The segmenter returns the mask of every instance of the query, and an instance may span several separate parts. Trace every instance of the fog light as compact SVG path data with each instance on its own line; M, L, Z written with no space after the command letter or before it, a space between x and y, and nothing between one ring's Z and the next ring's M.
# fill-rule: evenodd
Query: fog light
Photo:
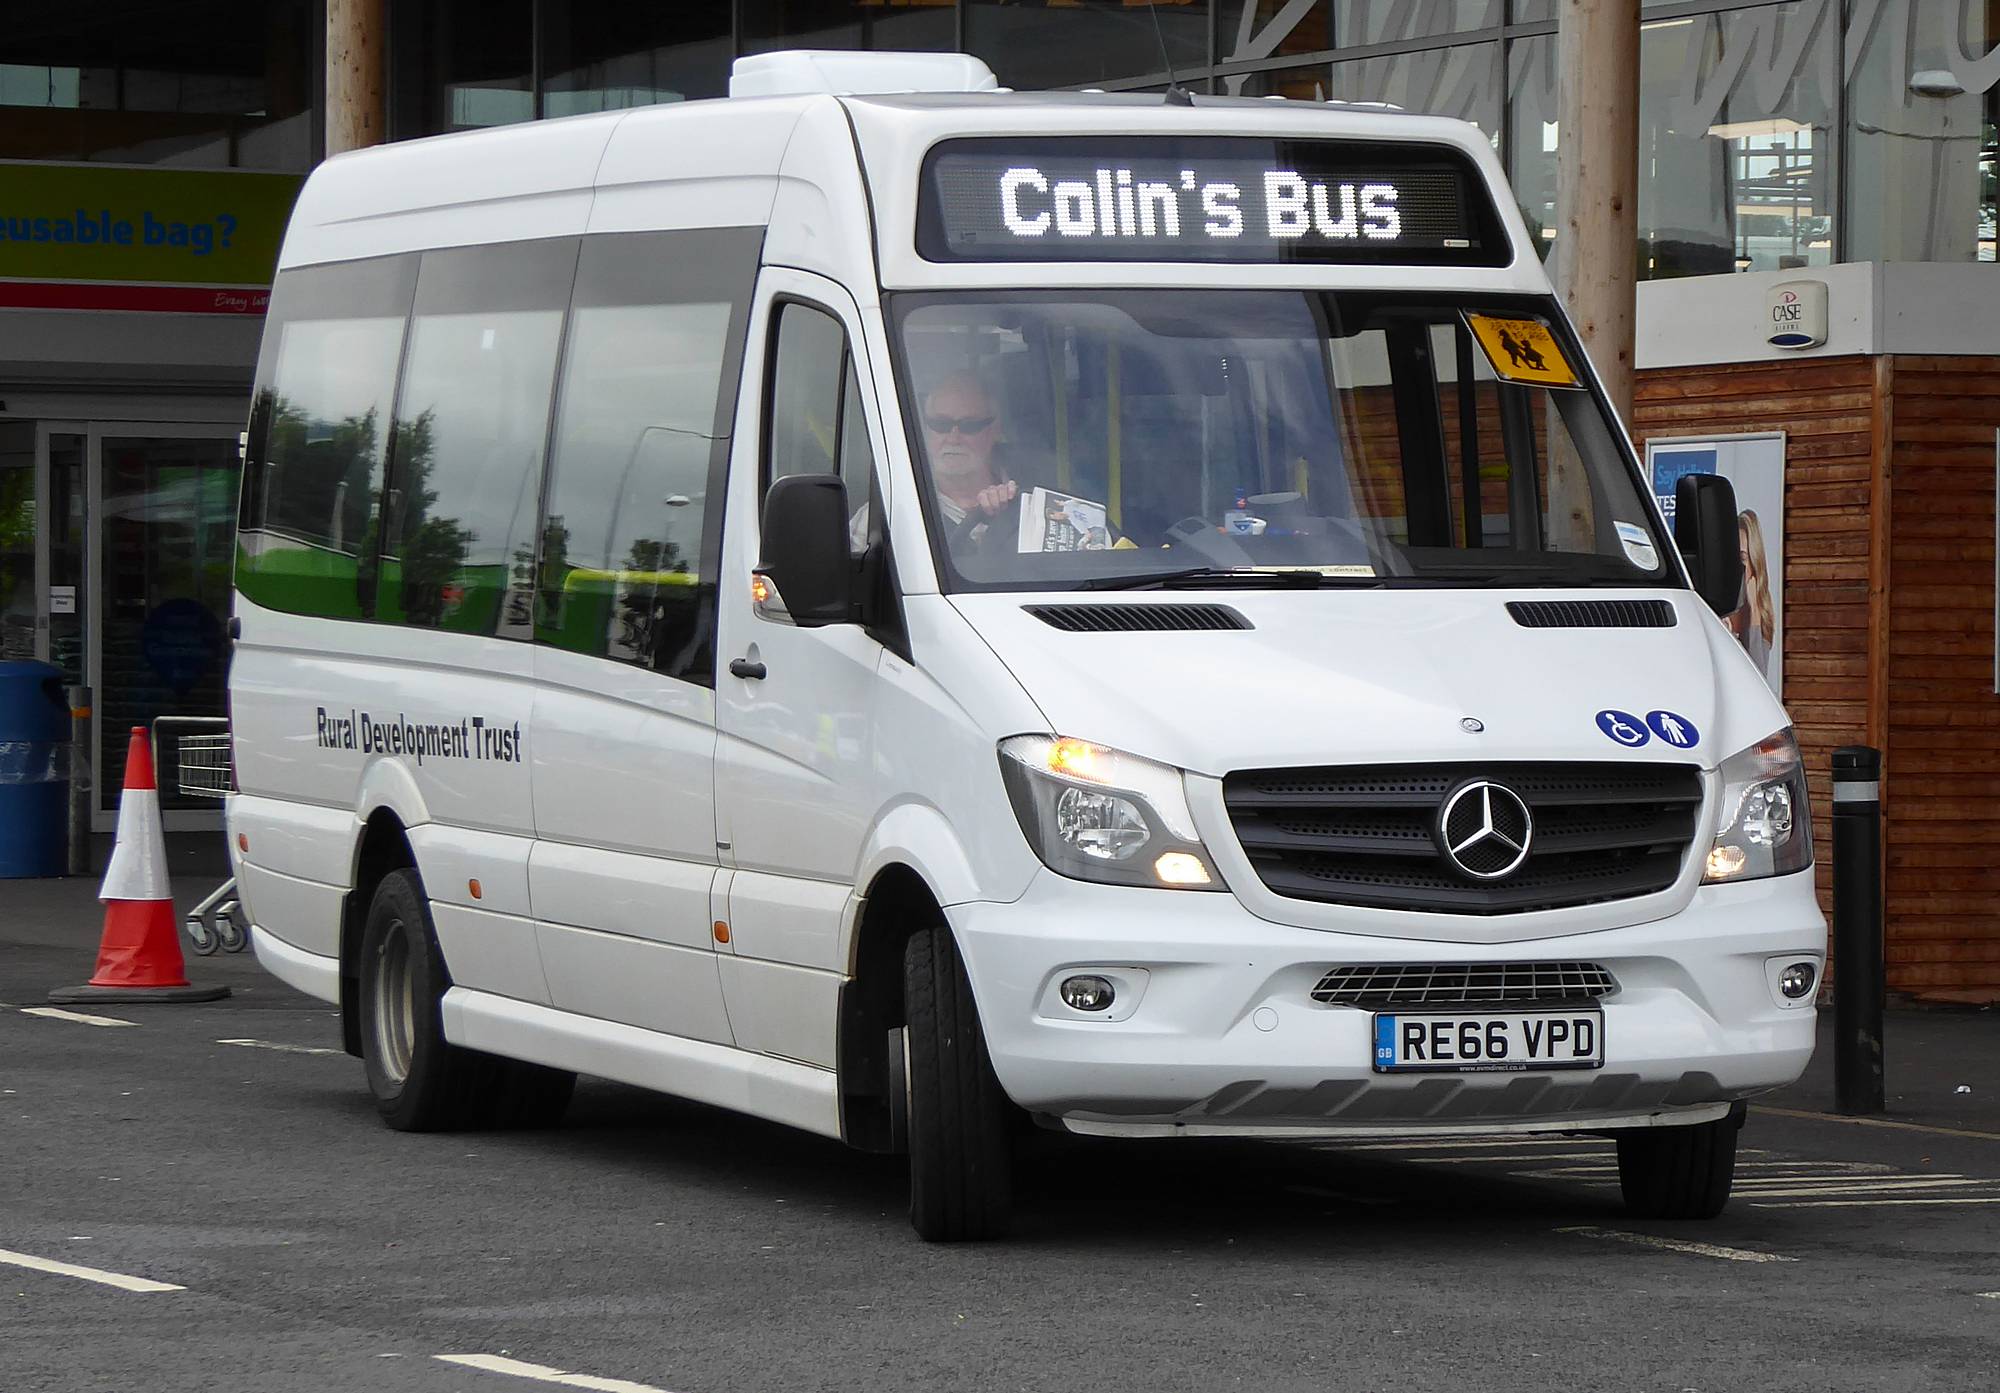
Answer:
M1201 858L1191 853L1182 851L1170 851L1159 855L1154 865L1155 873L1164 884L1179 886L1197 886L1211 884L1211 878Z
M1725 880L1742 873L1747 864L1747 854L1742 848L1732 845L1716 846L1707 856L1706 878L1711 881Z
M1781 972L1779 981L1782 994L1789 999L1800 999L1812 990L1816 981L1816 968L1812 962L1798 962L1786 966Z
M1060 995L1065 1004L1074 1009L1087 1012L1098 1012L1108 1009L1114 1001L1115 991L1110 981L1098 976L1085 975L1068 978L1061 983Z

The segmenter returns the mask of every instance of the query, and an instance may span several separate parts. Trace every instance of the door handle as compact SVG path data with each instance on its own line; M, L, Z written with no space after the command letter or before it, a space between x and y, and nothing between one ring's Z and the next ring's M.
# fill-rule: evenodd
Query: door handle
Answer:
M729 671L731 675L744 680L760 680L766 678L767 670L764 663L746 658L736 658L729 663Z

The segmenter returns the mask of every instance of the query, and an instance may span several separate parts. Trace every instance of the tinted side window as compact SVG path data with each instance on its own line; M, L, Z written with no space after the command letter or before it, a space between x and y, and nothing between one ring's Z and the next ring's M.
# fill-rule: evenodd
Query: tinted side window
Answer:
M237 586L257 604L297 613L357 619L371 614L382 483L396 375L416 276L417 257L403 256L286 271L275 285L263 342L244 474L237 571Z
M844 481L854 519L853 540L856 553L865 549L872 520L873 462L859 386L843 327L831 314L805 303L787 302L779 307L772 361L770 394L771 414L764 487L779 478L802 473L838 472Z
M577 243L562 240L426 252L419 276L392 446L380 608L382 618L458 632L526 638L543 458L559 346L577 255Z
M595 236L583 241L565 356L536 587L535 629L537 640L587 655L643 664L687 681L713 685L714 578L719 568L721 501L747 309L760 241L752 230L719 230Z

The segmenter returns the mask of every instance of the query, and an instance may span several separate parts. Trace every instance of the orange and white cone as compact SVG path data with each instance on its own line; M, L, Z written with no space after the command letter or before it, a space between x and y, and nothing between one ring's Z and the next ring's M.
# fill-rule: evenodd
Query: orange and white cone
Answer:
M96 972L87 985L50 992L53 1002L201 1002L229 996L228 986L196 987L187 980L167 871L164 837L150 745L144 727L133 727L131 733L113 851L99 895L106 908Z

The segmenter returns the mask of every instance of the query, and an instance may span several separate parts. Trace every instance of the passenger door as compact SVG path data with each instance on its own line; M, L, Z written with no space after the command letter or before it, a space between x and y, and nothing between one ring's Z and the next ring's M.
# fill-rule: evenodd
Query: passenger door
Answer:
M875 688L884 647L858 624L801 628L759 617L752 610L751 571L758 558L762 501L773 479L796 473L838 471L848 483L857 559L883 543L882 491L875 480L883 440L866 356L855 351L861 321L851 299L834 283L799 272L767 268L760 282L751 351L762 381L746 390L740 419L758 422L758 439L739 439L730 488L720 612L718 812L735 871L728 894L731 940L721 959L725 998L739 1046L825 1066L834 1064L838 988L846 968L843 929L854 899L858 857L880 803L873 760Z
M714 793L716 649L714 639L724 474L758 241L752 231L722 229L586 237L571 312L532 593L536 672L531 759L537 834L529 881L553 1005L603 1019L713 1042L731 1041L713 949L710 897L718 878Z

